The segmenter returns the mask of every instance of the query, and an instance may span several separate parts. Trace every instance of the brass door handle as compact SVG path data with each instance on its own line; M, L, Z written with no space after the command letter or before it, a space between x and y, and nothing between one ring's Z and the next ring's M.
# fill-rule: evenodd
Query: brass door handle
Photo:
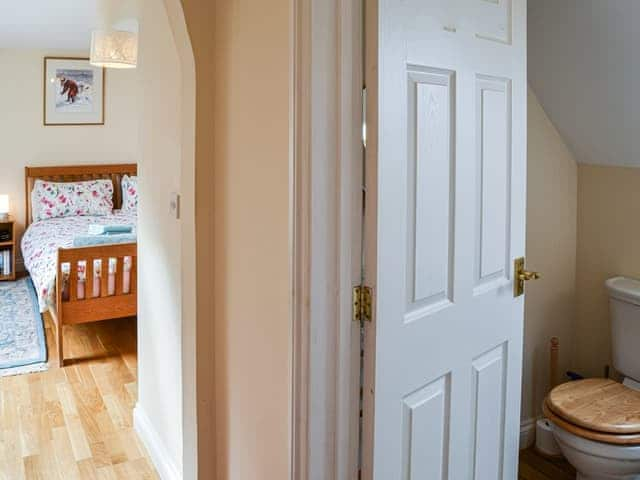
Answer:
M537 272L528 271L524 270L526 271L521 272L518 277L521 281L525 281L536 280L541 278L540 274Z
M517 258L514 263L514 297L518 297L524 294L526 281L537 280L541 278L541 276L538 272L530 271L525 270L525 258Z

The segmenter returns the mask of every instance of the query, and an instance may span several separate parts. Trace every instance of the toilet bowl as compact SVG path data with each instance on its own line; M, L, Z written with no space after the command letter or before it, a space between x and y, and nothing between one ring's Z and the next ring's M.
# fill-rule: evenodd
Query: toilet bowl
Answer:
M562 451L566 458L576 469L578 473L577 480L612 480L616 479L635 480L639 478L640 464L640 446L626 446L610 445L591 441L571 433L554 425L554 433Z
M606 281L609 298L611 321L613 368L626 377L624 384L602 378L595 378L566 383L552 390L543 403L544 413L553 424L553 432L563 454L578 472L578 480L640 480L640 392L637 388L640 369L640 281L622 277L616 277Z
M589 379L560 385L550 393L543 406L544 413L553 424L554 435L564 456L578 471L578 480L640 480L640 392L608 379Z

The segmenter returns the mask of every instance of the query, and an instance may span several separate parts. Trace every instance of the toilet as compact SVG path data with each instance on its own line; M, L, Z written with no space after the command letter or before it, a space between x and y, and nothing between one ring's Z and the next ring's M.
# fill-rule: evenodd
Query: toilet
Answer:
M625 377L623 384L604 378L592 378L563 384L552 390L545 400L543 406L544 414L553 424L553 432L563 454L578 472L577 480L640 480L640 303L640 281L622 277L616 277L606 281L610 302L612 337L613 367Z

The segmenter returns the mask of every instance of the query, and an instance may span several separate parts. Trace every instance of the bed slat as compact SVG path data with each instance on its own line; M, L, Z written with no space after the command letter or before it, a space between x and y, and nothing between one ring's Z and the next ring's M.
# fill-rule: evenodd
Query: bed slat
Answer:
M77 262L73 262L70 264L69 279L69 298L72 302L78 300L77 292L78 284L78 266Z
M123 294L123 287L124 265L124 259L121 257L116 258L115 282L115 296L119 296Z
M109 266L109 259L102 257L101 260L101 288L100 297L108 297L108 288Z
M137 292L137 256L133 256L131 259L131 263L130 284L130 293L132 294L136 294Z
M87 260L86 270L85 295L85 299L89 299L93 298L94 268L94 264L93 260Z

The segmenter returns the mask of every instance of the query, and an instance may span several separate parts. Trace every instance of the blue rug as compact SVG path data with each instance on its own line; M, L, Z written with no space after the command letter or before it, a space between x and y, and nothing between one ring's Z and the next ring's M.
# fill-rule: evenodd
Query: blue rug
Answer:
M43 320L39 310L37 296L30 278L25 278L15 282L0 282L0 376L14 375L38 371L47 370L47 354Z

